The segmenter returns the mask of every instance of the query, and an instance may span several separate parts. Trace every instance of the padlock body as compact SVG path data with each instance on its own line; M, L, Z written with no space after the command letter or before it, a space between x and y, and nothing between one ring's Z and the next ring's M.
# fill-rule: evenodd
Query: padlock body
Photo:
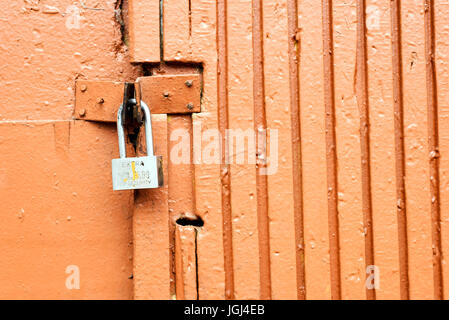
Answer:
M163 179L162 156L148 156L146 157L128 158L112 159L112 168L113 190L124 190L147 189L158 188L163 186Z

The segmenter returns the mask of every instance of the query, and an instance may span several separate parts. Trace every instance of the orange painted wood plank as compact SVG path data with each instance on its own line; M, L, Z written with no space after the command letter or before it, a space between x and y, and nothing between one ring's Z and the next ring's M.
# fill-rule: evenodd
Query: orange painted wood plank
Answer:
M296 277L296 252L295 221L292 168L292 133L290 99L290 89L288 45L288 38L295 36L290 34L287 38L288 30L287 1L268 0L263 2L265 38L264 43L265 82L266 90L266 110L268 134L267 142L268 152L268 163L267 174L268 182L270 229L271 268L272 276L272 299L296 299L298 295Z
M198 234L197 243L198 263L199 299L225 299L225 252L223 240L223 230L227 227L223 225L223 214L221 196L221 182L226 173L221 174L220 168L219 153L214 156L218 156L218 161L204 161L208 146L214 146L214 135L207 137L209 128L217 131L218 127L217 88L217 53L216 6L215 2L203 0L192 0L192 20L201 23L201 31L192 33L192 40L195 45L195 51L193 61L199 61L203 63L203 83L202 112L193 116L194 139L193 145L195 160L195 187L196 213L204 219L204 226ZM226 269L227 274L232 273L232 269Z
M0 163L0 196L2 200L0 232L0 247L2 252L0 282L0 298L8 299L133 299L132 265L132 226L133 196L131 192L112 192L111 159L118 156L117 134L114 128L81 121L18 121L0 123L0 150L2 155ZM79 269L80 290L66 287L67 278L74 273L74 267Z
M330 299L330 270L327 197L326 174L326 150L324 120L325 115L323 85L324 87L323 70L323 61L315 57L321 56L323 51L321 2L317 1L311 1L306 3L302 2L299 5L299 16L301 44L300 81L300 95L302 138L301 136L303 162L304 206L305 262L307 299Z
M322 16L323 20L322 31L323 36L324 94L325 116L325 131L326 151L328 206L329 243L330 247L330 267L331 289L331 299L336 300L341 299L341 275L340 252L339 227L338 204L338 178L336 142L336 134L335 129L336 125L335 94L335 76L334 53L334 33L333 29L334 25L333 16L334 12L332 0L322 0Z
M156 0L149 0L145 1L137 0L130 0L128 4L128 19L129 41L129 47L131 55L131 61L136 63L151 62L159 62L161 54L160 49L160 1Z
M223 220L223 238L224 256L225 278L225 299L230 300L235 298L235 287L233 258L232 210L231 197L230 187L231 189L230 164L228 160L226 138L226 131L229 127L228 105L229 101L228 96L228 49L227 18L228 14L227 7L227 2L224 0L219 0L216 7L217 19L217 92L217 112L218 128L220 136L220 153L221 189L222 214Z
M374 254L373 219L372 196L371 157L371 152L370 147L371 143L369 99L368 84L368 56L367 31L366 2L363 0L358 0L357 3L357 55L355 79L357 103L360 115L360 136L361 158L361 175L362 201L363 227L365 250L364 260L365 264L365 271L374 268ZM368 284L365 282L366 300L376 300L376 294L372 281Z
M299 27L299 9L297 0L287 0L288 29L288 45L289 67L289 77L291 129L292 159L293 206L295 229L296 272L296 281L297 299L301 300L306 299L305 269L304 216L303 187L303 174L301 132L301 118L300 114L301 110L300 97L300 80L301 46L301 33Z
M380 300L391 299L400 299L398 228L396 214L397 207L395 177L395 148L392 142L394 135L393 84L391 68L391 39L384 35L391 33L390 4L375 0L368 0L366 4L368 45L368 90L370 111L371 159L373 214L374 246L375 250L374 261L380 272L380 288L376 290L376 298Z
M342 299L365 299L365 237L363 221L362 198L361 154L360 139L360 113L357 101L363 98L360 94L357 98L355 81L357 45L357 10L355 2L344 2L334 5L334 46L335 92L336 130L338 173L338 209L340 240L340 254L341 276ZM356 70L362 72L361 66Z
M202 145L206 147L209 144L215 144L213 136L208 138L206 133L210 129L217 130L217 120L216 115L201 113L193 116L194 121L193 125L196 132L194 143L194 153L197 158L195 168L195 184L196 212L204 219L204 226L198 234L197 243L198 263L199 299L203 300L218 299L225 299L225 278L223 236L223 226L221 205L220 166L214 163L210 164L205 163L200 164L207 150L203 152ZM210 102L203 105L207 108L216 108L215 102ZM210 74L205 74L205 77L210 78L213 82L215 76L211 69ZM204 140L200 141L203 133ZM209 89L214 89L212 85ZM227 272L232 272L232 270L227 270Z
M427 90L428 135L429 166L431 207L432 258L433 262L433 275L434 299L439 300L443 299L442 259L441 230L440 187L440 165L438 115L437 73L435 63L436 48L435 15L435 8L433 0L424 0L425 39L426 78Z
M194 169L192 147L192 138L193 130L191 117L183 115L171 115L167 117L168 123L169 155L170 159L168 162L168 174L169 178L168 185L168 190L169 194L168 199L170 222L169 230L170 234L171 264L170 268L172 273L171 280L171 290L173 294L178 292L184 296L184 287L181 282L182 289L178 290L178 270L175 266L176 228L176 223L178 219L189 219L194 220L198 219L195 211L194 184ZM182 274L179 281L183 282Z
M251 28L251 1L228 1L228 72L229 78L228 82L229 102L228 109L229 127L235 135L228 135L229 158L231 173L231 189L233 244L233 250L235 293L235 299L258 299L260 295L259 260L259 244L257 222L255 151L253 136L254 119L252 107L253 103L252 94L253 90L252 53L252 40L246 36Z
M448 59L449 55L449 45L447 41L449 35L449 31L447 27L449 24L449 18L447 14L449 7L447 2L440 0L435 0L435 6L436 50L435 61L437 76L437 81L439 124L440 156L440 175L441 209L441 230L443 259L442 264L443 268L443 278L444 298L449 298L449 270L448 268L449 244L449 156L449 67Z
M194 27L192 23L194 16L192 13L192 0L164 0L164 20L163 18L164 30L163 40L164 58L167 61L177 61L181 60L184 61L192 56L192 50L195 50L192 46ZM195 24L195 31L198 26Z
M215 9L215 3L209 3L205 0L168 0L164 2L164 34L163 39L164 61L196 62L200 63L206 61L205 56L209 49L208 36L211 32L216 33L214 22L216 14Z
M178 300L197 300L197 272L196 249L196 227L176 225L176 240L175 244L176 250L176 295Z
M400 299L405 300L410 298L409 281L409 269L408 246L406 189L405 180L406 173L405 168L404 124L403 72L402 67L403 63L402 52L401 11L401 2L398 0L392 0L390 4L392 44L392 59L394 115L394 127L395 133L394 137L395 149L395 169L396 191L396 199L398 227L399 261L400 283Z
M153 115L152 120L153 129L154 149L155 154L163 156L164 170L164 187L158 189L144 190L140 190L136 191L135 200L135 207L133 221L134 243L134 298L139 300L144 299L170 299L170 277L169 258L170 252L169 243L169 221L168 198L168 170L167 163L168 159L167 130L167 115ZM137 154L141 155L145 154L144 141L140 140Z
M426 67L425 56L423 2L419 0L412 0L402 4L402 45L404 89L404 119L405 141L406 184L407 225L408 237L409 259L410 299L433 299L432 243L431 230L431 215L430 206L431 202L429 186L429 156L427 139L428 135L427 118Z
M253 99L254 121L254 129L257 133L258 139L256 139L256 178L257 218L259 245L260 288L260 298L266 300L272 298L271 278L271 258L269 232L268 184L268 180L265 174L268 166L267 164L268 150L265 142L265 138L260 139L260 133L267 129L265 90L264 38L265 38L263 23L263 0L252 0L252 31L253 53Z

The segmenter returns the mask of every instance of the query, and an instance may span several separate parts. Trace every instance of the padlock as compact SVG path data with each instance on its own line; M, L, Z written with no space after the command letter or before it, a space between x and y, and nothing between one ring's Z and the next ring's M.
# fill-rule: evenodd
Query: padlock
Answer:
M149 189L158 188L163 186L163 177L162 156L154 156L151 116L148 106L141 100L141 108L144 114L145 120L145 135L147 151L147 157L126 158L126 148L123 121L124 104L119 107L117 118L117 128L119 144L120 159L112 159L112 168L113 190L122 190Z

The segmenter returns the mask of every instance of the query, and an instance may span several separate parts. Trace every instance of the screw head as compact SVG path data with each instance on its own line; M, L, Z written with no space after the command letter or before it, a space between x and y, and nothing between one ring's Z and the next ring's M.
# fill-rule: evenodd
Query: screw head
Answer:
M97 104L103 104L104 103L104 99L102 98L98 98L97 100Z
M194 106L193 103L189 103L188 105L187 103L187 107L189 110L193 110Z
M163 95L166 99L167 98L170 96L170 93L168 92L164 92Z
M81 85L80 90L81 88L81 92L85 92L87 90L87 86L85 85Z
M84 109L82 109L78 112L79 116L84 117L86 114L86 110Z
M185 83L186 86L190 88L191 87L193 86L193 81L191 80L187 80Z

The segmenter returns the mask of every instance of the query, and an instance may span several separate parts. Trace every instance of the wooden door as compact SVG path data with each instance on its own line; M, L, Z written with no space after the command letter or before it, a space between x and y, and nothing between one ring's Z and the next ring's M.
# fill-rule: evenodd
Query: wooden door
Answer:
M448 87L447 3L442 0L381 1L373 0L214 0L132 0L102 3L87 0L81 6L58 0L52 7L33 0L8 4L3 10L14 20L0 18L3 66L0 70L0 91L3 101L0 111L0 197L2 201L0 233L0 298L224 299L439 299L447 296L448 287L445 255L448 249L447 227L449 148L447 119ZM119 157L115 125L87 120L88 116L75 113L75 80L135 81L142 77L199 73L202 84L201 109L183 114L159 114L152 116L155 153L164 157L164 187L156 190L112 192L110 160ZM145 140L138 137L136 155L145 154Z
M444 107L447 100L445 70L446 32L444 26L446 6L442 1L354 1L240 0L236 1L164 0L160 9L156 3L135 0L130 2L130 40L134 62L149 62L181 69L186 66L201 66L204 87L201 113L194 114L191 120L168 121L168 129L185 126L203 131L213 129L221 133L222 148L220 164L205 164L200 160L191 167L194 177L193 208L204 224L186 244L188 255L193 256L191 245L195 243L197 294L200 299L218 298L257 299L373 299L442 298L446 289L444 265L445 239L445 140ZM242 152L247 160L257 156L257 164L226 158L225 148L235 148L235 141L225 139L227 130L257 130L266 128L278 137L278 165L276 173L262 176L263 159L271 155L258 144L254 150L244 147ZM191 149L204 151L204 141L192 138ZM169 170L168 213L173 180ZM160 27L160 35L141 32ZM141 297L153 297L144 286ZM171 275L177 285L181 275ZM181 235L185 227L175 226ZM154 14L156 19L144 19Z

